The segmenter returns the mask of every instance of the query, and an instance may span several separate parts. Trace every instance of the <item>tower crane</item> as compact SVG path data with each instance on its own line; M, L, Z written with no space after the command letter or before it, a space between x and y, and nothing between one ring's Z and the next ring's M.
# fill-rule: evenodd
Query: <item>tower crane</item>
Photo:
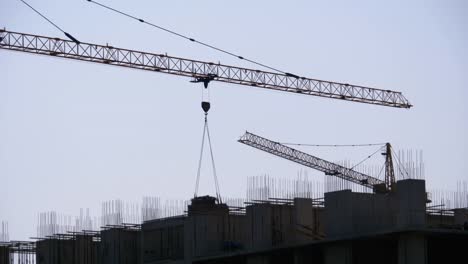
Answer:
M247 131L238 141L244 144L288 160L292 161L325 173L326 175L333 176L373 189L374 192L379 193L385 193L394 190L394 186L395 181L391 152L391 146L388 142L386 145L386 152L381 154L386 155L386 174L385 181L376 178L331 162L306 153L279 143L254 134Z
M193 82L202 82L206 88L209 82L216 81L254 87L301 94L390 107L401 108L408 108L413 107L401 92L373 88L349 84L302 77L289 73L276 73L196 60L113 47L108 45L101 45L70 40L9 31L2 29L0 33L0 49L92 62L136 69L158 72L187 77L191 77Z

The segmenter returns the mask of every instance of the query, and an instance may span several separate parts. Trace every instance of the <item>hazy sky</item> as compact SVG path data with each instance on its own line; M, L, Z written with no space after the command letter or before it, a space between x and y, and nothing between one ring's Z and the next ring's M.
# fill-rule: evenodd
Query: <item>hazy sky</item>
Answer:
M468 5L466 1L256 1L148 1L101 0L151 21L248 57L302 76L402 91L415 107L410 110L397 109L304 96L220 83L211 83L212 108L209 118L222 195L244 197L247 176L266 174L276 177L295 177L300 166L236 143L237 138L248 130L278 141L324 144L391 142L398 149L420 149L424 151L427 184L438 189L455 189L457 180L467 179L468 163L468 109L466 105L468 78ZM191 84L188 78L0 50L0 219L10 222L10 239L25 239L35 234L36 213L55 209L63 213L77 215L80 208L90 207L98 215L101 201L119 198L138 202L144 194L172 198L190 198L193 194L204 115L200 107L201 85ZM83 0L28 0L32 4L81 41L105 44L126 48L258 68L109 12ZM17 0L0 0L0 26L9 30L49 36L64 37L58 31ZM333 160L346 159L357 161L363 158L346 149L319 151L323 157ZM214 193L209 171L204 169L200 193Z

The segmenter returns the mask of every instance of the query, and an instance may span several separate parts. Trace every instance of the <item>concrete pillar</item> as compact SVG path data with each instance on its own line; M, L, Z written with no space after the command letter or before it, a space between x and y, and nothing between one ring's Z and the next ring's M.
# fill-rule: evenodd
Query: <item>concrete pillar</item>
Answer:
M325 264L352 264L352 247L350 243L335 243L337 244L332 244L326 245L325 249L324 250Z
M427 248L425 236L421 234L403 234L399 237L398 246L398 264L427 264Z
M395 204L397 212L396 213L396 223L398 228L415 227L424 227L426 222L426 199L425 180L408 179L406 180L401 180L397 182L396 191L396 199Z

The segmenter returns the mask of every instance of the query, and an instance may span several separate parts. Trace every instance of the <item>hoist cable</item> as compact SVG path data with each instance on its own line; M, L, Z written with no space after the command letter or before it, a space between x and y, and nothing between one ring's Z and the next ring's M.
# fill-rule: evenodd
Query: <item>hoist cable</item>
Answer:
M64 31L63 29L53 22L43 14L36 9L24 0L19 0L35 12L52 25L60 31L65 34L66 38L67 37L74 42L78 44L80 44L80 41L75 38L70 34Z
M216 170L214 157L213 152L210 135L209 131L209 127L207 121L206 123L206 128L208 140L209 145L212 164L213 174L215 183L216 193L218 200L220 203L222 202L220 192L217 175Z
M247 58L226 50L217 47L212 45L205 42L199 41L193 38L186 35L182 34L161 26L148 22L143 19L137 17L128 13L122 11L101 3L93 0L87 0L87 1L119 14L135 20L174 35L209 48L220 52L237 58L268 69L277 72L290 76L294 77L299 78L299 76L289 73L256 61Z
M202 141L201 147L199 160L198 167L196 183L194 195L194 197L197 197L197 192L198 192L200 176L201 168L203 153L205 136L207 124L206 120L206 116L205 118L205 122L203 130Z
M205 114L205 121L203 131L202 139L202 143L200 152L200 156L198 166L196 184L195 188L194 197L197 197L201 172L201 167L202 163L204 146L205 142L205 136L208 140L208 143L209 147L211 160L214 179L215 185L216 196L218 200L221 204L222 201L221 198L219 185L216 170L215 161L212 146L207 117L207 114Z

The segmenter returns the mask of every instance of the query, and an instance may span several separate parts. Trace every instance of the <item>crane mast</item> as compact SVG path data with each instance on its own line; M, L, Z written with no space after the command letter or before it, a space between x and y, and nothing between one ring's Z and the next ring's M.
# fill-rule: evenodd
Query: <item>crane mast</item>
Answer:
M376 192L380 193L389 191L386 186L386 182L373 177L325 160L289 147L277 142L275 142L249 132L246 132L238 141L242 143L277 156L323 172L327 175L333 176L361 185L372 189Z
M385 183L387 187L387 189L393 191L395 188L395 176L393 164L392 151L391 145L390 143L386 143L385 148L385 152L381 154L386 157L385 158Z
M177 75L189 77L196 81L217 81L235 84L315 96L399 108L409 108L413 105L399 92L348 84L301 77L288 73L283 74L225 65L217 63L207 62L139 51L81 42L15 32L0 29L0 49L30 53L92 62Z

